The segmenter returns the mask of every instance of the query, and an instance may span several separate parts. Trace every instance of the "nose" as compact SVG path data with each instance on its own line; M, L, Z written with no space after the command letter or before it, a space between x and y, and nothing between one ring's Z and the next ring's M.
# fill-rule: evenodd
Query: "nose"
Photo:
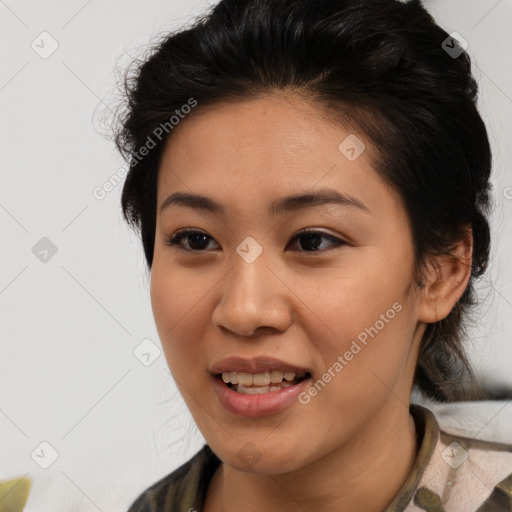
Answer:
M266 331L270 329L284 332L289 326L292 320L290 296L291 292L278 269L271 265L262 253L255 261L249 263L237 255L234 259L234 267L219 284L221 288L221 297L213 312L212 319L214 325L221 329L226 329L238 335L247 337L252 336L259 330Z

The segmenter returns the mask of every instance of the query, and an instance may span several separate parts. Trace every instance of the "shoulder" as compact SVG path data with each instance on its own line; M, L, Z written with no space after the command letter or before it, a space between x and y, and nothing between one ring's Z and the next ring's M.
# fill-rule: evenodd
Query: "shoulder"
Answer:
M220 461L211 450L208 445L204 445L197 453L186 462L175 470L153 484L140 494L130 507L127 512L174 512L196 508L204 497L209 480L220 463Z
M479 512L512 511L512 443L508 442L512 433L510 429L510 411L504 412L506 403L458 403L426 406L431 418L425 425L433 430L431 455L420 479L414 498L414 504L421 508L415 510L463 510ZM423 508L436 505L443 508ZM505 424L508 432L502 429Z

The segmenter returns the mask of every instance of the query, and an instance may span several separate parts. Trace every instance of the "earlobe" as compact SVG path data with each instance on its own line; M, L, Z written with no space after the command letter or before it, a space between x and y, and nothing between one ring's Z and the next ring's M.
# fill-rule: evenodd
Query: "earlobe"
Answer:
M466 237L458 242L450 254L433 257L428 269L427 276L424 281L424 287L421 293L419 320L428 323L434 323L447 317L466 289L471 273L473 241L471 230L469 227Z

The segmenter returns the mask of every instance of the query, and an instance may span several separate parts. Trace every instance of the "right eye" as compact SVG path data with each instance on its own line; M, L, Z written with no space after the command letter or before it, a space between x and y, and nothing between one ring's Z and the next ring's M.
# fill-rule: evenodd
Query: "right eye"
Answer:
M166 245L173 246L177 245L178 249L191 252L204 252L205 248L205 242L208 239L213 240L210 236L200 230L196 230L186 229L177 232L172 236L165 241ZM187 240L189 247L183 247L182 240Z

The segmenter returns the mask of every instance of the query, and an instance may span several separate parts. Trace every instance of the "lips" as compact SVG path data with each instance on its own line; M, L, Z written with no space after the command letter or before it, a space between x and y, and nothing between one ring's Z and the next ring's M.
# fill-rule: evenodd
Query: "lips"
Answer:
M269 372L273 370L281 371L284 373L292 373L299 374L310 373L308 368L302 366L298 366L269 356L260 356L254 358L248 359L240 357L229 357L221 360L213 364L209 371L213 374L218 375L227 372L245 373L254 374Z
M228 412L239 416L254 417L275 414L295 404L298 394L306 389L312 373L306 367L287 362L268 356L260 356L255 358L229 357L216 362L209 369L214 390L220 402ZM270 377L271 381L267 385L260 384L266 384ZM252 383L253 377L258 382ZM233 380L239 383L233 385ZM247 386L249 380L252 385Z
M246 394L236 391L228 386L219 378L212 375L211 380L219 402L228 413L238 416L249 417L256 417L270 415L279 413L288 408L298 404L297 397L306 390L309 383L309 379L305 379L297 383L281 389L277 390Z

